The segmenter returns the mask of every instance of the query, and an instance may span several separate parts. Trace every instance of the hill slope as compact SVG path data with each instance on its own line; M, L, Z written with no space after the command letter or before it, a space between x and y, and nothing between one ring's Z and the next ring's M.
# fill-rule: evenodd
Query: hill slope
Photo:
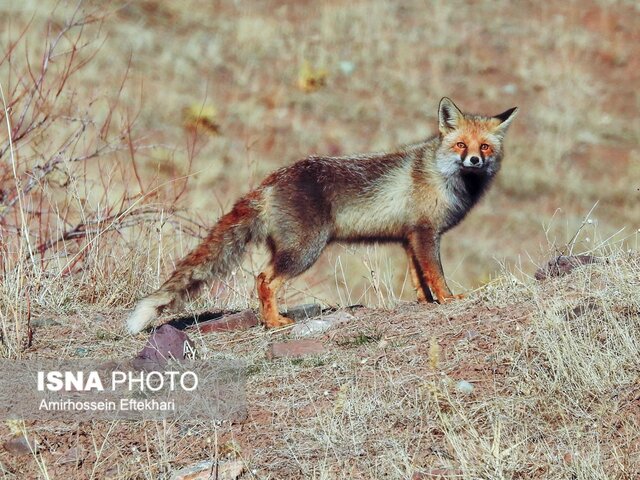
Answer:
M575 270L565 277L521 283L506 275L461 301L441 306L404 303L389 311L360 308L352 311L356 318L315 337L326 349L325 353L294 360L265 358L269 345L290 338L288 331L266 332L259 327L237 333L191 334L201 358L229 357L246 359L249 364L247 387L248 419L236 425L131 423L29 424L27 430L42 446L37 458L13 457L6 452L0 454L3 467L21 478L35 476L45 467L51 478L157 478L182 466L215 457L216 447L220 458L237 457L247 466L244 478L399 478L529 478L633 479L640 473L640 257L621 253ZM37 328L29 356L76 355L78 346L86 347L90 357L135 355L145 336L121 337L111 315L100 318L87 314L67 318L62 324ZM55 465L61 455L73 448L81 450L81 462Z

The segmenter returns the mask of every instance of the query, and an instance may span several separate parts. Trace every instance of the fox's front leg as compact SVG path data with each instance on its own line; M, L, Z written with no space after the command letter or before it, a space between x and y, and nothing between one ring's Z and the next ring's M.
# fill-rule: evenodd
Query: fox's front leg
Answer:
M425 281L417 259L412 249L409 245L405 245L405 250L407 254L409 271L414 289L417 297L417 301L421 303L428 302L434 302L434 299L428 286Z
M461 298L460 295L453 295L445 280L440 258L440 235L436 233L433 229L426 227L417 229L408 235L409 245L417 264L422 274L422 278L432 293L437 299L440 304L454 298Z

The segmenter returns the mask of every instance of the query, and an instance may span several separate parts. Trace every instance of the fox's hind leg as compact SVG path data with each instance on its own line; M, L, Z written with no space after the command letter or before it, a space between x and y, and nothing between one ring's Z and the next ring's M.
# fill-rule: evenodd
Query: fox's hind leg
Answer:
M284 282L284 277L275 275L273 268L271 267L257 277L257 285L258 295L260 302L260 309L262 320L267 328L273 328L287 325L294 322L291 319L284 317L279 314L277 303L277 295L279 290Z
M268 329L293 323L294 321L279 314L277 303L277 294L284 282L301 274L311 267L317 260L327 244L328 233L324 231L317 231L307 237L300 236L290 236L286 238L270 237L267 242L272 254L272 259L269 268L258 276L257 284L263 322Z
M405 248L407 255L409 271L414 289L417 297L417 301L421 303L428 302L435 302L429 288L425 281L416 257L411 248L407 245Z

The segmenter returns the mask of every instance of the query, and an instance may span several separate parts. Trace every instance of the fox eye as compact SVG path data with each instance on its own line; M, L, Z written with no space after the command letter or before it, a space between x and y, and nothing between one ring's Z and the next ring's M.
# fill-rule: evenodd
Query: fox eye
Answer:
M482 151L486 151L489 150L490 146L487 144L481 144L480 148Z
M466 149L467 147L465 143L463 142L458 142L457 141L456 146L461 149Z

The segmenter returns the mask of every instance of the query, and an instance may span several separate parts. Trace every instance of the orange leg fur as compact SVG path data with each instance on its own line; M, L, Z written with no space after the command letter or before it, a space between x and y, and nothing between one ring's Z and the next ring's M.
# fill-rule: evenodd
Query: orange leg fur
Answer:
M416 293L417 301L421 303L428 302L434 301L430 294L425 293L425 290L421 278L421 274L418 270L415 257L411 249L407 247L406 251L408 259L408 266L410 275L414 290Z
M426 281L429 285L432 291L438 300L439 303L445 303L454 299L464 298L462 294L452 294L444 278L441 267L437 264L429 263L427 264L423 264L422 266Z
M414 254L423 276L424 280L427 284L430 290L437 299L440 304L456 298L462 298L462 295L453 295L448 286L445 279L440 259L439 244L439 237L433 233L430 229L424 229L412 233L409 237L409 244Z
M278 291L284 282L283 277L276 277L273 273L272 269L268 269L267 271L260 274L257 279L257 289L260 302L260 310L262 319L266 328L274 328L284 326L293 323L293 320L282 316L279 313L276 299Z

